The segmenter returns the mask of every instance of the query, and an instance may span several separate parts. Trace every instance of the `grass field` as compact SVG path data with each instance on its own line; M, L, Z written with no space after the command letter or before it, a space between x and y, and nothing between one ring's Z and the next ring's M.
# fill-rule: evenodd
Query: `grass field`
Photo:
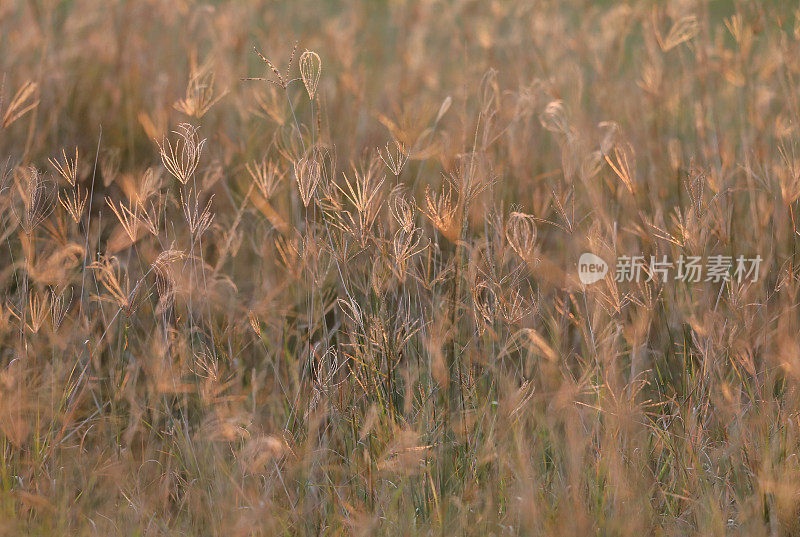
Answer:
M354 0L315 2L164 0L5 0L0 3L0 535L251 536L305 535L800 536L800 287L797 226L800 192L800 9L771 2L648 1ZM598 282L586 283L578 258L592 252L609 270ZM705 262L702 277L680 277L685 259ZM620 278L621 258L646 260L641 271ZM760 259L759 273L736 273L741 258ZM711 262L732 261L730 270L712 278ZM653 260L669 262L670 273L655 271Z

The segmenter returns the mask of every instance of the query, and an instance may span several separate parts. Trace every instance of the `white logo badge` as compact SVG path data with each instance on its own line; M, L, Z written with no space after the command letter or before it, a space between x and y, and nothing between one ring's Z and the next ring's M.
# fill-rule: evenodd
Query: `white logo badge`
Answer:
M604 278L608 271L608 265L603 259L592 253L587 252L581 255L578 262L578 273L580 281L586 285L594 283Z

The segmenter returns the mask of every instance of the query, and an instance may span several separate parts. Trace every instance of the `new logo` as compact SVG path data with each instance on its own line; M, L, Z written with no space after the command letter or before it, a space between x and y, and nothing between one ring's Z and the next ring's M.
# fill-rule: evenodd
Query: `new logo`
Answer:
M608 271L608 265L603 259L592 253L586 252L581 255L578 262L578 273L580 281L586 285L594 283L604 278Z

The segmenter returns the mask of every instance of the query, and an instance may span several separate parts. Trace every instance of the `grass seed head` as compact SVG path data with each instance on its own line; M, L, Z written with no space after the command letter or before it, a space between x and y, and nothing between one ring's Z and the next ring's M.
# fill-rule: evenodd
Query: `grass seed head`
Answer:
M320 78L322 65L321 59L317 53L312 51L306 50L301 56L299 62L299 67L303 83L312 102L315 97Z
M179 136L174 145L165 139L159 146L162 162L169 173L178 180L181 184L186 185L196 172L206 140L200 140L197 134L197 128L187 123L181 123L173 133Z

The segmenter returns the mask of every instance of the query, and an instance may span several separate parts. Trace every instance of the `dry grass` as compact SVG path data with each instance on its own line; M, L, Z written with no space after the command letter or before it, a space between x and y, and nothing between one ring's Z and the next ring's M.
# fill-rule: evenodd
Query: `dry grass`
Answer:
M800 194L799 13L769 3L693 1L649 2L354 1L350 2L10 0L0 6L0 535L675 535L797 535L800 531L800 363L796 211ZM622 255L665 256L760 255L764 260L758 282L604 281L585 287L576 278L576 259L587 250L609 259Z

